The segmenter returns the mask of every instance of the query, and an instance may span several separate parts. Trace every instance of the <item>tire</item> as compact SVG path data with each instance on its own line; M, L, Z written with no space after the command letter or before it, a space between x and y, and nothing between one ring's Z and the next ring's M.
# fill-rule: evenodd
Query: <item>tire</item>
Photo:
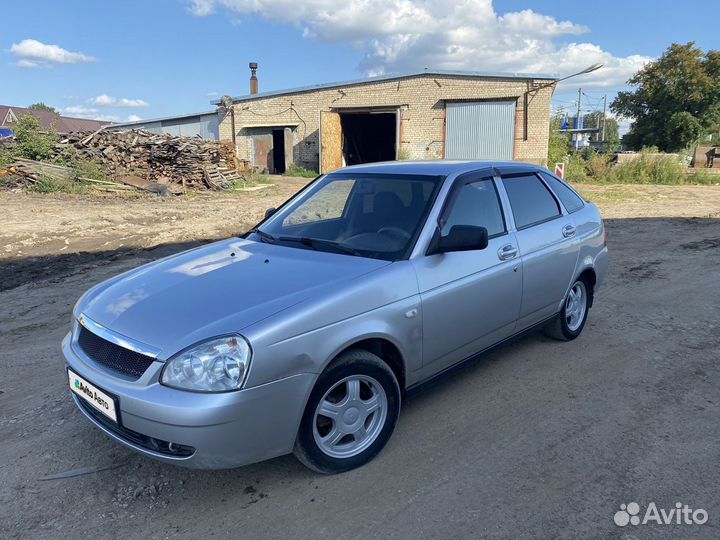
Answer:
M396 377L388 365L377 356L365 350L353 349L342 354L326 368L320 376L308 400L301 422L293 452L299 460L310 469L323 474L334 474L352 470L369 462L381 451L390 438L397 422L401 404L401 391Z
M545 327L544 331L548 336L561 341L569 341L578 337L584 328L592 301L593 289L587 279L580 277L572 285L566 298L559 316Z

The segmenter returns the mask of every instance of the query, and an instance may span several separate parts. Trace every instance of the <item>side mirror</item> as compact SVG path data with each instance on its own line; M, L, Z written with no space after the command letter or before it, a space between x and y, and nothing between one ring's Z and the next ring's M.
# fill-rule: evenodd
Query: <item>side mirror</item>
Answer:
M446 236L437 235L434 245L431 249L429 254L463 251L480 250L485 249L488 245L488 233L486 227L465 225L453 225Z
M271 207L266 210L264 215L264 219L266 219L273 215L276 211L276 209L275 207Z

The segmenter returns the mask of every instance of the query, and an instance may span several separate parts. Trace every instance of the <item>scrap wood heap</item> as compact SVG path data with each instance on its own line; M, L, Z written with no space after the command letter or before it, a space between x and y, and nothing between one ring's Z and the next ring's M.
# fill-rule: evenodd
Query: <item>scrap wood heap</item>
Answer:
M78 132L72 133L58 143L56 149L59 153L71 146L84 157L95 159L101 166L109 178L118 179L128 175L141 177L149 181L170 184L179 184L193 188L216 187L207 182L205 171L207 167L218 167L234 171L235 152L231 142L221 142L203 139L199 137L183 137L137 129L126 131L99 130L93 133L87 132Z

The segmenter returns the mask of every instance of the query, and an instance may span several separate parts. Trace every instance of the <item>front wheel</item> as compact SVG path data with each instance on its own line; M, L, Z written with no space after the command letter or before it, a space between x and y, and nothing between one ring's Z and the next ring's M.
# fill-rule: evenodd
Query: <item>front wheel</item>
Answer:
M592 290L590 286L585 279L579 278L572 286L569 291L561 312L558 318L550 323L545 328L545 333L551 337L561 340L568 341L574 339L579 336L586 323Z
M383 448L392 434L399 414L401 395L396 377L386 363L368 351L358 349L345 352L321 374L306 406L297 437L294 453L303 464L318 472L329 474L344 472L361 466L373 459Z

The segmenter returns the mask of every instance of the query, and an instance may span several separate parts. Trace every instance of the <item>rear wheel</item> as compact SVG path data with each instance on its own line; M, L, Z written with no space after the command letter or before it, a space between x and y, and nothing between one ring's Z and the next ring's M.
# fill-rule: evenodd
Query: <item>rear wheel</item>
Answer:
M358 349L345 352L321 374L306 406L296 442L294 452L300 461L313 470L329 474L344 472L363 465L375 457L383 448L391 436L399 414L400 404L400 389L394 373L380 358L369 352Z
M564 304L561 312L558 318L550 323L545 328L545 333L551 337L561 340L568 341L574 339L579 336L583 329L586 322L592 293L592 289L585 278L579 278L571 287Z

